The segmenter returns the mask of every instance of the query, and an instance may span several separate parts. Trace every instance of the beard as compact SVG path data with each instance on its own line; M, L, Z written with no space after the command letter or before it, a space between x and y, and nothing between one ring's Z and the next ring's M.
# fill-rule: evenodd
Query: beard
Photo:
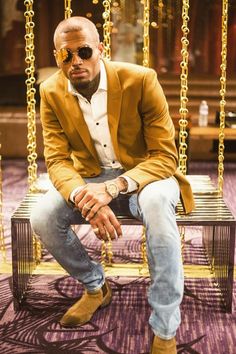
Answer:
M82 89L86 89L90 88L91 84L91 81L87 80L88 81L83 81L77 80L77 82L75 84L75 88L78 90Z
M77 91L82 93L87 92L91 94L93 94L97 89L99 84L100 78L100 72L94 79L90 80L75 79L70 80L72 84Z

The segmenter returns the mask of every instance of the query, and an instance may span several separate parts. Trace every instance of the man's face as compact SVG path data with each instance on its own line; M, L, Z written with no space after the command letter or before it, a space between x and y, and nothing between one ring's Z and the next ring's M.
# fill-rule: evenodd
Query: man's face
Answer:
M100 60L103 49L102 43L98 43L96 39L90 32L85 29L81 31L76 31L65 33L60 33L57 38L56 43L56 49L57 51L63 48L69 50L72 54L68 62L60 62L57 60L58 65L62 70L64 74L71 82L74 87L79 90L79 88L85 89L90 83L99 74L100 70ZM86 46L90 47L92 50L92 56L88 59L84 59L80 58L77 52L79 48L87 47Z

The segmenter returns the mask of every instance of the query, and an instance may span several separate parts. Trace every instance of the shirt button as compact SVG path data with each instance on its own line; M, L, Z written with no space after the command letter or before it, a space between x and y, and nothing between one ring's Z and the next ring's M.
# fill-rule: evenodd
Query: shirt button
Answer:
M105 144L102 146L107 147L107 145Z
M112 164L115 164L115 161L112 161Z
M99 125L98 121L96 124L97 125Z

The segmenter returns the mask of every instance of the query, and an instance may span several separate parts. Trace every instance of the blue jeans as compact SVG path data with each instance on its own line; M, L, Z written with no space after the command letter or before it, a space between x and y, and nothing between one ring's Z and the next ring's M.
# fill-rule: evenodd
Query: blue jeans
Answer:
M181 320L179 306L182 300L183 292L183 270L181 254L181 242L175 218L175 208L179 198L179 186L173 177L148 184L139 194L133 194L132 196L122 195L110 203L115 213L119 213L119 209L126 205L127 211L137 218L141 219L146 229L147 247L147 253L151 282L148 293L148 300L152 308L152 312L149 321L155 335L167 340L174 336ZM86 250L75 233L71 230L71 225L81 223L82 218L79 212L66 202L59 192L53 187L42 197L33 210L31 216L31 224L34 231L40 238L45 246L63 268L73 277L82 282L86 289L91 291L100 288L104 284L105 278L102 266L90 258ZM123 171L119 170L104 170L99 177L86 179L87 182L99 182L117 177Z

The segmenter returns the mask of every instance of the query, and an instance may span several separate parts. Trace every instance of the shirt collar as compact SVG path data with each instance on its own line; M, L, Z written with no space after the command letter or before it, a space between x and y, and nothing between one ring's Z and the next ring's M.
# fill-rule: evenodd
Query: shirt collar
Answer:
M97 91L97 92L101 90L106 91L107 91L107 77L105 67L103 62L101 59L100 64L100 80L99 85ZM76 96L81 96L78 91L74 88L70 81L68 79L68 92Z

